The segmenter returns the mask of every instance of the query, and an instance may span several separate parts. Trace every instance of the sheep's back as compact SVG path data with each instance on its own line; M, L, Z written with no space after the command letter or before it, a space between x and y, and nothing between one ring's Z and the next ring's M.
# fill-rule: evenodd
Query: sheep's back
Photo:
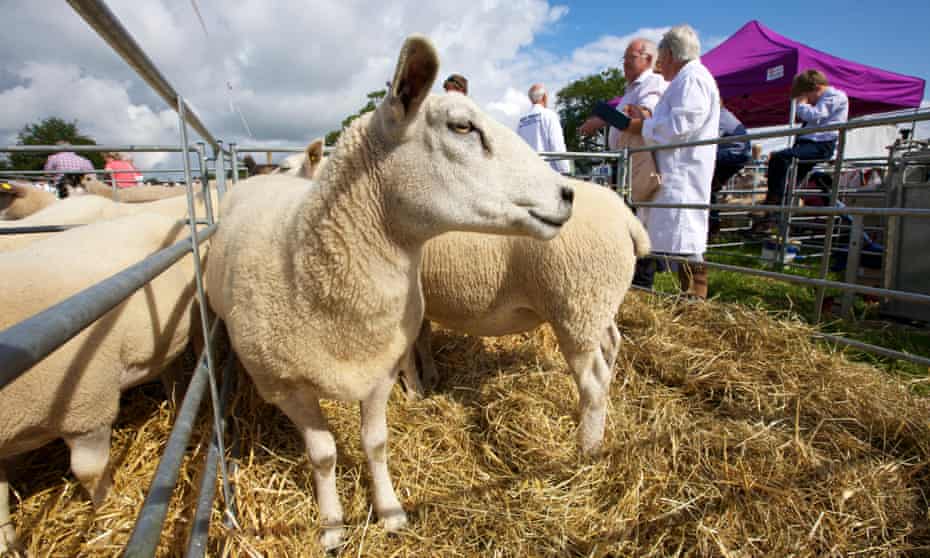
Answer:
M191 255L172 267L0 391L0 456L10 455L36 447L62 434L81 432L111 422L116 416L120 389L148 378L181 352L189 335L189 310L192 294ZM4 286L0 291L0 304L6 310L0 317L0 328L8 327L136 263L175 239L179 232L175 221L155 215L142 215L72 230L17 251L0 255L0 273Z

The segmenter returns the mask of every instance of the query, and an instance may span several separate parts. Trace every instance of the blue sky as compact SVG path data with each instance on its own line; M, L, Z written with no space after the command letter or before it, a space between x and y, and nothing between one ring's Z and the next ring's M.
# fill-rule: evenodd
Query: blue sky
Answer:
M625 35L637 29L688 23L697 29L703 39L728 37L750 20L756 19L780 34L840 57L889 70L930 80L930 0L895 0L890 2L825 0L809 1L784 0L763 2L755 0L731 1L648 0L639 3L621 2L564 2L570 9L550 31L537 36L536 45L555 52L568 52L604 34Z

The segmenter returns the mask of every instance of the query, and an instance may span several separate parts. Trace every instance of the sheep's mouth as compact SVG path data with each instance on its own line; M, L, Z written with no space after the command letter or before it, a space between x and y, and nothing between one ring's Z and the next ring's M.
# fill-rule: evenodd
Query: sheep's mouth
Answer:
M557 228L561 228L567 221L569 217L555 217L543 215L531 209L529 212L530 215L537 220L551 227Z

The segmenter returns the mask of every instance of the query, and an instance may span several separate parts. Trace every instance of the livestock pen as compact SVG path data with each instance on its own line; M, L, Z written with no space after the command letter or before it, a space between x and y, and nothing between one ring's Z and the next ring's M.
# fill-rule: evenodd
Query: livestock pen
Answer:
M926 521L928 403L897 380L810 341L824 334L785 315L778 319L731 304L685 302L646 294L634 296L616 318L626 337L615 372L622 381L612 387L605 452L598 460L577 457L572 434L575 396L548 329L491 341L440 331L435 348L442 379L435 395L419 403L391 397L393 467L404 504L413 509L413 530L394 536L373 524L364 486L364 456L358 450L354 410L342 403L325 407L339 433L347 519L352 525L345 555L561 555L584 556L649 555L908 555L930 547ZM63 448L47 448L31 457L16 520L26 547L33 555L175 555L294 556L320 553L311 529L317 518L302 444L279 411L261 401L229 355L220 380L215 321L202 317L207 341L182 404L175 411L146 388L129 394L113 448L122 466L114 483L118 494L91 519L73 481L61 482ZM222 224L222 215L194 215L190 157L183 156L191 237L28 321L0 333L0 380L3 386L183 255L194 251ZM238 181L237 154L246 151L303 151L299 149L225 145L209 133L101 2L70 2L179 113L179 146L9 146L3 149L194 152L205 188L209 188L210 161L222 196L229 168L233 182ZM710 267L926 304L927 295L814 278L721 264ZM926 219L928 210L795 208L785 205L762 209L829 216L829 228L839 214ZM214 148L212 160L186 137L189 124ZM543 154L548 156L629 160L626 154ZM211 390L213 416L197 418L206 388ZM889 355L928 365L926 357L889 351ZM223 507L214 509L217 475L222 481ZM730 210L759 210L759 206L720 206ZM236 436L224 436L228 414ZM206 308L197 269L198 301Z

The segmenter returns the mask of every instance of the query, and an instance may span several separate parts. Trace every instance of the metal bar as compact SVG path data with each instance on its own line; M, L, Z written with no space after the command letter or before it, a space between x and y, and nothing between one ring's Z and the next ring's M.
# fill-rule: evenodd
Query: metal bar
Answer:
M222 200L227 190L226 183L226 179L225 162L222 147L222 141L219 141L219 148L214 152L216 161L215 166L216 184L218 196L218 200Z
M791 212L801 215L847 215L888 216L930 217L930 209L886 208L853 207L847 206L842 208L836 207L794 207ZM733 205L729 204L663 203L634 203L636 207L676 208L687 209L723 209L753 211L782 212L783 207L776 205Z
M777 248L777 255L774 265L775 269L781 271L784 265L784 259L790 232L791 208L793 201L793 193L796 182L798 165L798 158L793 158L789 167L787 178L780 202L783 208L783 212L779 214L778 225ZM795 101L792 99L792 106L795 107Z
M878 118L866 121L857 121L819 126L767 132L760 132L738 136L727 136L723 138L717 138L657 145L642 146L630 148L630 152L649 152L686 147L692 147L704 145L716 145L722 143L738 143L763 139L812 134L817 132L840 131L852 129L909 123L915 117L911 116L899 116ZM930 111L923 111L917 116L916 121L925 121L930 120Z
M74 228L84 226L84 224L74 224L72 225L47 225L39 226L9 227L0 227L0 235L23 234L45 233L56 232L60 232Z
M0 146L0 152L63 152L67 151L74 152L102 152L109 151L132 152L180 152L185 151L176 145L124 145L120 146L98 145L8 145L6 146ZM192 145L188 147L188 151L195 151L196 147Z
M210 523L216 491L216 484L219 460L225 458L220 449L221 444L217 441L217 432L211 428L211 440L203 469L197 503L185 556L189 558L199 558L205 555ZM235 353L230 353L224 366L223 373L223 383L220 398L222 415L226 415L226 409L235 379Z
M225 454L223 443L223 422L220 413L220 403L215 371L215 358L213 351L212 343L206 343L205 350L207 361L208 377L212 403L214 426L217 436L220 454ZM198 243L196 239L196 227L191 223L191 245L194 256L194 269L196 290L204 338L209 338L207 327L210 322L209 315L209 307L203 285L203 277ZM187 201L189 217L193 220L195 216L194 194L191 186L190 173L190 162L188 157L184 157L185 178L188 185L187 192ZM177 97L177 106L181 145L187 145L187 132L185 116L186 105L181 97ZM229 490L227 473L224 460L220 465L224 489L224 497L228 512ZM204 185L203 191L205 195L209 196L208 185Z
M857 282L864 231L864 216L857 215L853 217L853 225L849 243L849 250L846 264L845 283L855 283ZM851 312L853 300L853 293L849 292L845 292L842 298L841 311L841 316L847 317ZM829 258L824 258L825 262Z
M836 206L838 201L839 179L841 169L843 153L845 148L846 140L846 129L839 131L837 147L837 156L833 176L833 182L829 204L831 206ZM825 237L823 251L825 255L822 259L821 264L820 277L825 280L828 275L830 262L832 253L831 249L833 238L835 222L835 216L830 216L827 220L825 232ZM818 287L815 299L814 318L814 323L821 322L823 300L825 295L825 287Z
M0 361L3 365L0 369L0 390L4 387L109 311L168 268L190 251L191 239L187 238L92 286L39 313L0 332ZM215 225L199 232L199 241L205 240L217 231Z
M860 293L909 301L924 304L930 304L930 295L885 289L860 285L853 285L842 282L804 277L795 275L729 265L708 261L702 263L711 268L757 276L788 282L798 283L810 286L849 290ZM661 254L663 255L653 255L649 257L658 258L687 263L689 259L678 256Z
M214 320L203 352L198 360L198 364L185 395L165 448L136 521L134 529L122 556L129 558L140 558L154 556L158 544L172 494L177 482L179 471L206 388L208 376L208 368L206 356L206 348L212 344L220 320Z
M71 6L137 73L145 81L160 95L167 104L176 110L178 93L156 67L115 15L107 6L103 0L67 0ZM219 145L217 141L192 110L185 106L185 119L198 134L215 148Z
M819 332L813 334L813 337L840 344L861 350L896 359L912 362L925 367L930 367L930 358L927 358L909 353L898 351L875 345L839 336Z
M110 175L115 174L132 172L136 172L148 174L161 173L183 173L183 169L138 169L135 171L123 171L115 170L95 169L91 171L56 170L52 171L39 170L35 171L23 170L4 170L0 171L0 175L8 176L11 175L37 175L60 174L106 174Z
M232 178L233 185L237 184L239 179L238 154L238 146L234 143L229 143L229 149L231 158Z
M211 201L208 189L209 180L208 171L208 165L205 152L205 145L202 141L197 143L198 151L198 162L202 185L201 186L204 197L205 210L207 221L211 224L215 222Z

